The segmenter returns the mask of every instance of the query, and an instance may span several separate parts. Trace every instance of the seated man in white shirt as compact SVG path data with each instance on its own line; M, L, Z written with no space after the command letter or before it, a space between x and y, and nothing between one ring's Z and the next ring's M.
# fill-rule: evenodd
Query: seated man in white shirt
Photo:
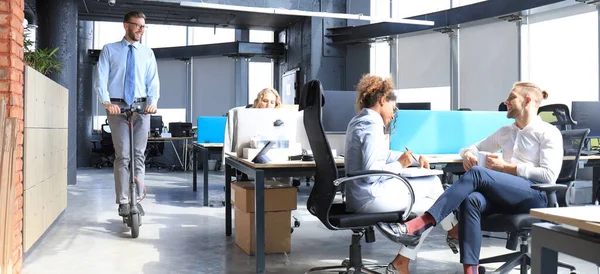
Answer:
M395 230L398 236L419 238L423 231L441 221L455 209L459 209L459 236L460 258L465 274L477 274L481 244L481 231L480 224L481 216L493 213L527 213L532 208L547 207L547 197L543 192L530 188L533 183L554 183L561 171L563 152L562 135L557 128L543 121L536 115L541 101L549 95L533 83L516 83L505 102L507 109L507 117L515 118L516 122L501 128L490 136L460 152L466 173L440 196L431 208L424 214L404 224L399 224ZM486 156L485 167L478 166L477 155L479 151L495 152L502 150L502 156L490 154Z

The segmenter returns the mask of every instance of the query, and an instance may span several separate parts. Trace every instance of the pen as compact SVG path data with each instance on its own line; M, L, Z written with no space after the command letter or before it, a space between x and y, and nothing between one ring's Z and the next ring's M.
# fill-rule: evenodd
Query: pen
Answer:
M414 155L415 154L410 153L410 154L414 160L418 163L418 161ZM406 151L409 151L410 150L406 145L405 147Z

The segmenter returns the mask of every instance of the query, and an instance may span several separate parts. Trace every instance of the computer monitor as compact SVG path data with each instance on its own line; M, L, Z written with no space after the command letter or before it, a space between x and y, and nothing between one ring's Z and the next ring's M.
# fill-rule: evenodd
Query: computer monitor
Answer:
M151 115L150 122L150 131L153 136L160 135L164 126L162 118L162 116L158 115Z
M247 109L240 109L236 110L236 121L233 122L234 126L234 136L232 142L232 148L234 148L238 156L243 157L243 148L250 148L250 143L252 138L256 138L257 141L261 140L266 141L277 141L280 137L290 142L287 144L293 146L297 143L299 131L298 118L301 113L297 109L289 108L266 109L251 108ZM277 127L273 124L278 120L284 123L282 127Z
M322 119L323 127L326 133L346 133L347 127L352 118L357 115L356 105L357 95L357 91L324 90L323 94L325 98L325 103L322 109Z
M404 110L431 110L431 103L429 102L413 102L409 103L396 103L396 107L399 109Z
M597 117L600 117L600 101L573 101L571 110L573 120L578 123L573 128L579 129L586 128L590 128L590 133L588 134L588 138L600 138L600 119Z

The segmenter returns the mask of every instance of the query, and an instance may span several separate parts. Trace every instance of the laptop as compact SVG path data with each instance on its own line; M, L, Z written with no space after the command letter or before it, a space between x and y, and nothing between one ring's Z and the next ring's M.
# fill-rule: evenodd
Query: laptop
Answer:
M271 161L267 156L266 153L272 148L275 143L271 141L269 141L259 152L254 158L252 161L254 163L265 164Z

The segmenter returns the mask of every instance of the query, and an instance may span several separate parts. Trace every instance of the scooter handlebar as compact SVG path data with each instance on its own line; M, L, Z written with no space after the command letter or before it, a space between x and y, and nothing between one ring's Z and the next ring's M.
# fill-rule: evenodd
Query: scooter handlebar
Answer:
M140 106L134 106L136 107L124 108L120 108L120 113L124 113L131 112L129 113L147 114L155 114L156 112L156 111L152 113L145 112L145 110Z

